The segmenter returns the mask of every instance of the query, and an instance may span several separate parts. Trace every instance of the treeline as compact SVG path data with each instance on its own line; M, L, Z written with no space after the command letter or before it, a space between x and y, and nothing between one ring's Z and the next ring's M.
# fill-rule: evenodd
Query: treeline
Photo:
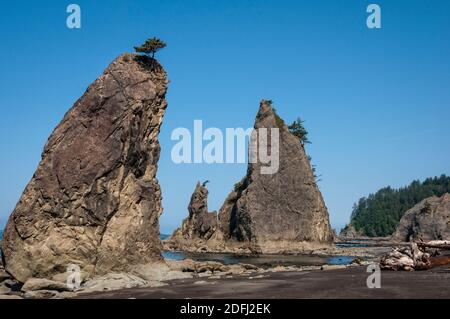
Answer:
M358 231L367 236L376 237L382 237L391 235L395 230L398 223L405 212L424 199L434 195L441 196L446 192L450 193L450 176L442 175L439 177L429 178L422 182L418 180L413 181L409 186L398 189L388 187L381 189L377 192L366 197L361 198L353 207L350 224Z

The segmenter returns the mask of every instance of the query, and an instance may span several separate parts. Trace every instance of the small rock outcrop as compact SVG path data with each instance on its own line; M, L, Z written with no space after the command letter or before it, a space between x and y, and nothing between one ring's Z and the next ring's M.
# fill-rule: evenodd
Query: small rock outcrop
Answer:
M127 54L119 57L109 65L104 72L66 114L49 138L43 152L41 161L33 177L27 186L8 221L2 243L6 270L22 283L31 277L50 278L56 274L65 272L69 264L76 264L85 272L101 275L113 271L124 271L133 265L160 260L159 217L162 212L160 187L156 178L157 164L160 154L158 135L167 104L165 98L168 83L165 71L158 62L137 55Z
M214 235L218 228L217 217L217 212L208 212L207 199L208 201L208 191L206 187L198 182L191 198L188 208L189 215L183 222L181 228L177 229L172 236L172 238L176 238L188 240L197 239L209 240Z
M406 212L401 219L393 236L393 240L400 241L423 240L425 241L436 240L446 240L450 239L450 194L447 193L440 197L433 196L424 200Z
M274 128L279 130L279 170L273 174L263 174L261 168L263 164L259 160L254 163L249 162L247 174L235 187L234 191L229 195L219 213L220 226L226 240L251 243L256 249L262 252L272 250L273 247L286 248L293 244L307 242L330 243L333 239L328 213L320 191L316 183L309 159L299 139L290 132L287 126L273 109L270 101L262 100L253 129L258 130L262 128ZM273 142L268 138L268 150Z
M354 226L352 224L346 225L341 231L339 235L340 238L345 239L353 239L364 236L363 235L362 232L356 230Z

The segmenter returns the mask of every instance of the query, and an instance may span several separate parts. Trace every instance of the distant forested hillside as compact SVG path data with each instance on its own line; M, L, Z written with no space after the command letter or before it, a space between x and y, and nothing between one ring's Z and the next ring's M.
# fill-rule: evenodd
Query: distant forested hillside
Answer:
M450 176L442 175L439 177L429 178L422 182L417 180L412 182L409 186L398 189L394 189L390 187L383 188L374 194L370 194L367 198L361 198L353 207L350 224L358 231L367 236L388 236L392 234L401 218L406 211L424 199L434 195L441 196L446 192L450 193Z

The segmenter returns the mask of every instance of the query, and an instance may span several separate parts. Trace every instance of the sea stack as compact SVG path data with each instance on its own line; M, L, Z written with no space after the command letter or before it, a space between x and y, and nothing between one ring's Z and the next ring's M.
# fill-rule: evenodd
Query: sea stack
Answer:
M162 212L160 187L156 178L157 164L160 154L158 135L167 104L165 98L168 83L166 73L158 62L146 57L127 53L114 60L66 114L47 141L38 168L27 186L8 221L2 244L6 270L18 280L24 282L31 277L49 278L53 274L65 272L70 264L79 265L82 271L94 274L104 274L110 271L125 271L136 265L160 260L159 217Z
M177 229L172 236L172 239L176 239L180 241L187 240L194 240L198 239L203 240L209 240L216 232L218 227L217 218L217 212L208 212L207 199L208 201L208 191L204 184L198 182L191 198L188 208L189 215L183 222L181 228Z
M256 119L254 128L257 135L267 133L267 149L278 153L278 163L272 173L262 170L263 166L267 168L268 164L258 160L249 161L246 175L240 182L236 183L233 191L229 194L219 212L217 222L215 213L207 213L207 198L208 192L204 186L198 184L189 204L189 217L184 220L181 228L177 229L171 237L164 241L165 248L174 250L201 251L209 251L213 252L224 251L243 253L264 253L303 252L330 245L334 237L330 224L328 212L318 186L308 157L299 139L291 133L285 123L275 112L270 101L262 100ZM271 141L271 129L278 131L278 141ZM260 149L259 138L256 138L256 149ZM272 148L272 143L278 144L277 148Z
M234 191L229 195L219 213L219 221L221 230L226 240L248 243L257 251L266 252L281 251L307 243L330 243L333 239L333 235L330 225L328 212L318 186L308 157L303 146L297 137L292 134L285 123L275 112L270 101L262 100L254 126L254 130L275 128L279 130L279 170L273 174L262 174L260 161L249 163L246 176L236 186Z
M403 242L421 240L425 241L436 240L450 240L450 194L447 193L440 197L433 196L423 200L405 213L401 219L393 236L394 240Z

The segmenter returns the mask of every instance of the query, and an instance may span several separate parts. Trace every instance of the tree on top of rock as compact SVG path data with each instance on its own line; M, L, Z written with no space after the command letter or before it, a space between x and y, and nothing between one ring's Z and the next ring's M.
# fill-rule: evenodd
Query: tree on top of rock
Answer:
M299 139L302 145L311 143L308 138L308 133L306 129L303 124L304 122L301 118L297 118L297 120L292 123L292 124L288 126L289 131L295 136Z
M155 55L156 52L166 47L166 43L163 41L155 37L154 37L145 41L145 43L138 47L134 47L135 51L139 53L143 53L149 56L153 59L154 59Z

